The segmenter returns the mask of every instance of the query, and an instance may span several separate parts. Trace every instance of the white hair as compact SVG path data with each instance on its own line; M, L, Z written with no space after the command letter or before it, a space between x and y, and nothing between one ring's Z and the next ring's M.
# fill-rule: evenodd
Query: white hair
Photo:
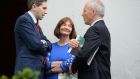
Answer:
M96 10L97 14L98 15L102 17L104 17L105 9L104 4L99 0L88 0L87 3L88 6L95 10Z

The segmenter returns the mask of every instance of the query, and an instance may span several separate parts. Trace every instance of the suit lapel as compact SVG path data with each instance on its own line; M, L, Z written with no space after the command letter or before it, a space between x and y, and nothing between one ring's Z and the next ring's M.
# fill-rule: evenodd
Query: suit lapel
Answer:
M41 39L41 35L40 35L40 32L37 31L37 29L36 29L36 25L33 20L32 17L29 15L29 13L27 12L25 14L30 19L30 21L32 23L34 29L36 32L40 36ZM40 28L39 28L40 29ZM40 31L41 31L41 30Z
M25 14L30 20L30 21L32 24L35 30L36 30L36 25L33 20L31 16L30 16L28 12L25 13Z

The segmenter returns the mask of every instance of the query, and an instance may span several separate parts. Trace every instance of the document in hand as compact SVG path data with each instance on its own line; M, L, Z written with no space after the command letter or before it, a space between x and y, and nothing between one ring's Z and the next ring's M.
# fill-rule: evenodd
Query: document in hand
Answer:
M76 56L80 56L78 55L80 51L84 44L85 40L82 36L78 35L76 38L76 39L79 43L79 47L74 49L70 48L69 48L68 52ZM87 62L87 64L89 67L91 63L99 48L99 46L88 59Z
M91 63L98 50L100 48L98 47L94 52L88 59L87 61L87 65L90 66Z
M81 36L78 35L77 38L78 43L79 41L79 47L82 48L85 41L85 39Z
M79 47L74 49L70 48L68 51L68 52L73 54L77 56L78 53L83 46L83 45L85 41L85 40L82 36L78 35L77 35L76 39L79 43Z

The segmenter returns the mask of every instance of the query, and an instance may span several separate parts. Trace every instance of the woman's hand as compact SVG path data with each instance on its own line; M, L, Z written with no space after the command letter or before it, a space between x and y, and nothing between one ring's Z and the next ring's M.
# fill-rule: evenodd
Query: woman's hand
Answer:
M60 64L63 62L61 61L54 61L53 63L52 61L51 68L50 72L63 72L63 69L62 71Z

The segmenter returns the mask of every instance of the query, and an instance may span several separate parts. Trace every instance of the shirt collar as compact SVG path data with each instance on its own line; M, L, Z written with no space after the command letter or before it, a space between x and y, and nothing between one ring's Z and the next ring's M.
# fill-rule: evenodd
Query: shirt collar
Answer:
M102 20L104 19L100 19L93 21L91 25L92 26L97 22L101 20Z
M37 23L37 20L33 14L33 13L30 12L32 11L28 11L29 14L32 18L35 24Z

